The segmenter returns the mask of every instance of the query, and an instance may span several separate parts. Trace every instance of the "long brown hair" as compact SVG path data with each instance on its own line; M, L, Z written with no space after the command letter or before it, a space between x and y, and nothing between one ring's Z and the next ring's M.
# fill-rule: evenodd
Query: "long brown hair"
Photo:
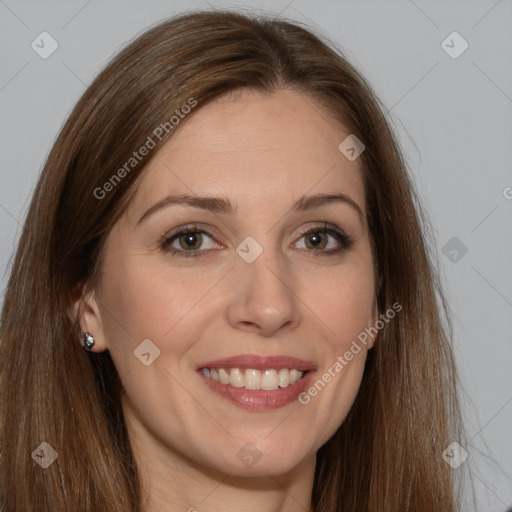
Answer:
M33 196L12 267L1 318L0 431L1 452L0 485L5 511L141 511L142 492L120 405L120 381L108 352L86 354L79 346L79 323L71 321L66 312L74 298L97 285L105 239L128 203L145 165L174 131L167 129L146 158L127 168L134 151L146 144L149 137L191 99L197 102L194 112L219 96L245 87L267 94L282 88L297 90L323 107L323 114L346 125L367 146L361 156L370 234L375 263L378 304L381 314L398 301L403 309L380 331L359 392L346 420L318 453L312 501L314 512L448 512L456 510L451 470L440 455L447 445L462 435L456 388L456 375L450 343L451 327L437 272L430 256L431 236L400 151L379 101L365 80L336 47L295 22L224 11L189 12L151 28L119 53L87 89L64 125L48 157ZM44 470L30 456L45 441L58 453L57 459ZM111 179L125 165L121 180Z

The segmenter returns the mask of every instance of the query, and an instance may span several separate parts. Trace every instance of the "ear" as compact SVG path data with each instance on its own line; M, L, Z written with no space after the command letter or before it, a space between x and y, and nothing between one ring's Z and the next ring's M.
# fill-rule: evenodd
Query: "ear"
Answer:
M73 323L79 319L80 328L82 333L89 333L94 339L93 352L102 352L108 348L104 331L104 327L100 309L95 292L92 291L83 296L81 292L78 293L78 297L74 298L67 311L67 313ZM78 341L82 344L82 338Z

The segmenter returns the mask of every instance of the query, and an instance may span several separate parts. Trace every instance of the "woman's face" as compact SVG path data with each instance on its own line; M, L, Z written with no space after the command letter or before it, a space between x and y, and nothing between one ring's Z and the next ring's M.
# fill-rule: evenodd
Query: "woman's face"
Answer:
M344 356L360 333L376 321L374 277L359 158L350 162L337 147L351 133L330 119L310 98L286 89L266 96L245 91L235 98L225 97L195 111L148 164L135 197L108 237L100 285L84 314L85 327L96 337L96 350L109 349L124 387L123 407L133 442L146 457L169 461L180 459L214 470L243 475L282 474L310 460L341 424L354 401L362 377L368 344L348 361Z

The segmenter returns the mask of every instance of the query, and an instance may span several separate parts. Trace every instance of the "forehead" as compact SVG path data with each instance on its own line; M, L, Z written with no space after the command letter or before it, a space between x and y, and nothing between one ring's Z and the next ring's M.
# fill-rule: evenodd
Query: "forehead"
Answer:
M251 91L241 91L234 95L225 96L197 109L163 146L145 168L143 178L134 199L133 208L138 209L169 194L226 195L231 197L238 208L251 210L264 199L266 203L284 206L303 194L340 192L350 195L364 211L364 191L358 160L350 161L339 151L338 146L350 133L349 129L333 119L325 108L319 106L312 98L291 90L282 90L266 95Z

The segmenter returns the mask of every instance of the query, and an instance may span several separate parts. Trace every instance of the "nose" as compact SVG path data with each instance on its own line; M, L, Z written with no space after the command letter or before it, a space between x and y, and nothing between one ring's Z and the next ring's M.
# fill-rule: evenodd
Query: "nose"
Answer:
M289 266L277 257L272 257L265 251L253 263L247 263L241 259L237 262L235 271L231 273L231 291L227 314L230 325L234 328L248 332L254 332L266 337L274 336L280 331L293 329L301 322L301 313L299 309L300 300L294 289L293 277Z

